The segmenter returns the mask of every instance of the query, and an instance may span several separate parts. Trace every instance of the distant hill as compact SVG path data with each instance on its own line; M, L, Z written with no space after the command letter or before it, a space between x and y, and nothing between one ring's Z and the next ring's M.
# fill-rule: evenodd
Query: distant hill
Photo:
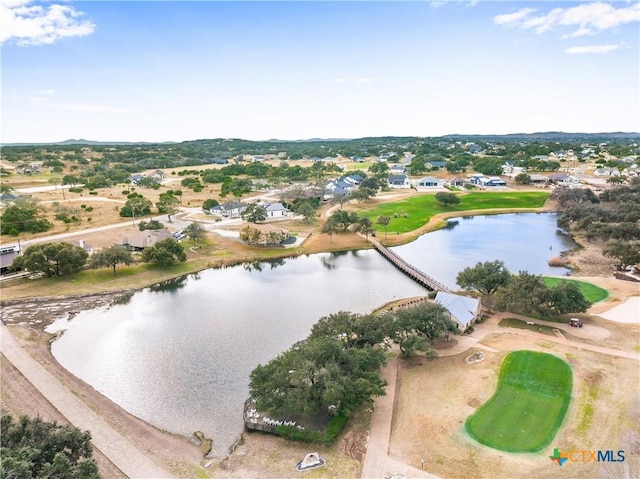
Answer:
M500 135L482 135L454 134L442 136L451 140L469 139L481 141L514 140L533 140L556 141L561 141L582 139L593 141L597 139L633 139L640 138L640 132L613 132L591 133L583 133L577 132L573 133L563 132L538 132L536 133L520 133Z
M56 146L79 145L88 145L86 146L95 145L141 145L164 144L173 144L178 142L167 141L165 142L133 142L101 141L97 141L82 139L69 139L64 141L56 142L13 143L7 143L2 146L32 146L49 145Z
M227 141L240 141L250 143L310 143L333 142L348 142L362 140L395 141L403 141L421 138L441 138L456 141L554 141L570 141L583 140L589 142L612 140L640 139L640 132L571 133L550 131L552 132L518 133L499 135L462 134L452 134L435 137L421 137L389 136L354 138L316 138L292 140L272 139L261 141L255 141L238 139L226 140ZM98 141L82 139L69 139L59 142L17 143L7 143L2 146L34 146L47 145L56 146L79 145L123 146L130 145L155 145L218 141L218 139L209 139L189 140L181 142L170 141L162 142L136 142Z

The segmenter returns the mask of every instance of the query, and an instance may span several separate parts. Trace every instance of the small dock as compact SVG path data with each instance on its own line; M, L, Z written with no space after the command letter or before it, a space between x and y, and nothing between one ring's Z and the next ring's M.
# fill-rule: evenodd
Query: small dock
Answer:
M453 290L408 263L395 253L383 245L378 241L375 238L369 237L368 240L374 246L376 250L392 263L397 268L418 283L430 290L442 291L444 292L453 293Z

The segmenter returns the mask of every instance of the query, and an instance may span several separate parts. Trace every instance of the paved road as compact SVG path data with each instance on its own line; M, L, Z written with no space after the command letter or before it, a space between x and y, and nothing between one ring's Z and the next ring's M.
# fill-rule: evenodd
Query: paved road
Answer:
M5 325L0 322L0 350L6 359L12 363L44 396L50 403L74 425L81 429L90 431L93 445L98 449L119 469L127 476L132 479L173 479L174 476L160 468L131 443L112 428L55 378L19 346Z
M368 441L366 454L361 477L365 479L383 479L391 474L401 474L405 477L439 479L439 477L388 457L388 453L396 392L397 370L397 357L393 357L381 372L381 376L387 381L388 385L385 389L386 395L377 397L375 401L374 409Z

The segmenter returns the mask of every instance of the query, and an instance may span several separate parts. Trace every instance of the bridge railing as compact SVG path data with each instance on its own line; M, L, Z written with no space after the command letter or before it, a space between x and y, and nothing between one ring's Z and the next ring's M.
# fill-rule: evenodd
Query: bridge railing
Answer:
M442 283L436 280L423 272L406 261L394 252L375 240L370 240L371 242L377 250L398 267L402 267L408 275L416 275L418 280L421 280L434 289L450 293L453 291Z

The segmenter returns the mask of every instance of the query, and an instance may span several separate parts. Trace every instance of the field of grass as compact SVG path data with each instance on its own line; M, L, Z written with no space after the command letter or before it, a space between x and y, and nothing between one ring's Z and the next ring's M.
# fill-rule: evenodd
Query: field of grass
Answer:
M586 300L593 304L607 298L609 294L608 291L593 284L581 281L572 280L548 277L543 277L542 279L547 286L553 287L563 282L572 282L577 284L582 292Z
M563 420L571 398L572 384L572 373L568 363L553 355L530 351L514 351L506 357L501 368L498 387L494 395L472 415L467 420L465 426L468 433L480 443L495 449L511 452L536 452L550 444L557 432Z
M431 217L439 213L460 212L475 210L511 208L517 209L522 208L539 208L543 206L549 194L548 192L513 192L477 192L458 194L461 201L458 205L444 206L435 200L435 195L430 194L416 195L400 201L381 204L373 208L363 210L360 214L371 219L377 231L383 231L382 227L376 224L377 217L388 215L391 219L387 231L395 233L404 233L418 229L429 221Z

